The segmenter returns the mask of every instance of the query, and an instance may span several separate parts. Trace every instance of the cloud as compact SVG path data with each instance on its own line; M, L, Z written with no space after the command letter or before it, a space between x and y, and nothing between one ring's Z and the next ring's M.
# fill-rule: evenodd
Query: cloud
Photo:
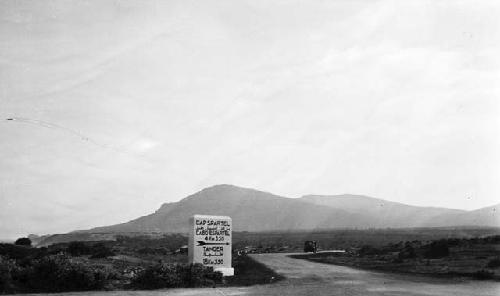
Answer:
M158 143L150 139L146 138L142 138L135 141L129 146L131 150L140 153L144 153L152 149L158 145Z

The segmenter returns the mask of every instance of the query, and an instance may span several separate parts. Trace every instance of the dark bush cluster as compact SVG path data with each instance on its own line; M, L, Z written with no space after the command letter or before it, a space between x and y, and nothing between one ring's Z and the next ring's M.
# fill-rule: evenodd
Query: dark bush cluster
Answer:
M424 247L425 251L424 252L424 257L428 259L436 259L445 257L449 255L449 248L447 240L437 240L439 241L434 241L428 245Z
M90 248L83 242L78 241L74 241L69 243L66 250L68 254L69 254L72 256L79 256L87 254L89 254L90 250Z
M491 268L496 268L500 267L500 258L496 257L498 258L494 258L489 261L486 267Z
M115 255L111 248L107 247L105 244L101 243L88 244L78 241L70 242L66 248L66 252L72 256L90 255L90 258L104 258Z
M480 270L476 271L473 275L474 278L480 280L486 280L493 279L494 277L494 273L490 271L482 269L483 270Z
M6 258L7 257L0 256L0 294L7 293L16 292L16 287L13 280L12 276L17 274L19 268L16 264L14 260Z
M200 264L158 264L145 269L132 279L131 288L142 289L177 288L180 287L210 287L222 282L222 274L219 272L215 272L212 267L207 267Z
M127 248L132 249L138 250L144 248L164 248L171 251L179 249L182 246L187 244L188 240L186 236L178 234L166 234L160 237L153 238L149 236L116 236L116 242L118 245L127 246Z
M101 270L95 270L82 264L72 263L69 259L64 256L51 255L42 258L29 261L20 264L11 259L0 258L0 292L4 293L27 292L53 292L76 291L85 291L102 289L105 285L108 278L108 274Z
M15 241L15 245L31 246L32 243L30 239L26 237L22 237L24 238L20 238Z
M116 255L114 251L108 247L107 247L102 243L99 243L95 244L91 247L90 256L91 259L102 258L104 258Z
M9 259L23 259L30 256L34 256L41 251L39 250L41 249L37 249L19 245L9 244L0 244L0 256L2 256Z
M358 253L361 257L365 256L374 255L380 255L384 253L384 251L380 249L369 245L364 245L366 246L362 246L359 250Z
M136 251L141 254L152 255L167 255L171 253L171 251L166 248L154 248L147 247L139 249Z
M416 252L415 250L410 243L407 243L403 248L398 254L398 259L402 260L407 259L411 259L416 258Z

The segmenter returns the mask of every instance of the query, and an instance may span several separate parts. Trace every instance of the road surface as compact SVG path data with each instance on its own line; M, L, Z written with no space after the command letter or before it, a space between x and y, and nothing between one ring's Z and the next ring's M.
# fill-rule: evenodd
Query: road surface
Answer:
M436 279L424 277L364 271L347 267L318 263L300 259L294 259L287 256L289 254L257 254L251 256L288 278L273 284L248 287L189 289L177 289L150 291L120 291L76 293L63 293L66 295L83 296L81 295L104 296L133 295L144 296L166 295L171 296L221 296L228 295L271 296L284 295L288 296L327 295L340 295L355 296L376 295L393 296L397 295L414 296L496 296L500 295L500 282L447 279Z

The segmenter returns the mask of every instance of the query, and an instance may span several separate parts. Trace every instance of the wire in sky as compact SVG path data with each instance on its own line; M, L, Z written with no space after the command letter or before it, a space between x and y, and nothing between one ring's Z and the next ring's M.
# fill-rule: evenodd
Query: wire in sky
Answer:
M13 121L30 124L50 129L59 130L76 137L80 138L81 140L102 148L109 149L119 152L127 153L121 149L118 149L110 145L103 144L85 135L78 131L62 126L53 123L40 120L33 119L20 117L12 117L5 120L9 121Z

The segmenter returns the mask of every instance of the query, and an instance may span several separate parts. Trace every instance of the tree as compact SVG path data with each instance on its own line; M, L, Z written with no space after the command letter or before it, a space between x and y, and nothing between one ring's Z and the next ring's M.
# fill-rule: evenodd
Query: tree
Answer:
M21 237L23 238L19 238L15 241L15 245L30 246L31 246L32 243L30 239L26 237Z

